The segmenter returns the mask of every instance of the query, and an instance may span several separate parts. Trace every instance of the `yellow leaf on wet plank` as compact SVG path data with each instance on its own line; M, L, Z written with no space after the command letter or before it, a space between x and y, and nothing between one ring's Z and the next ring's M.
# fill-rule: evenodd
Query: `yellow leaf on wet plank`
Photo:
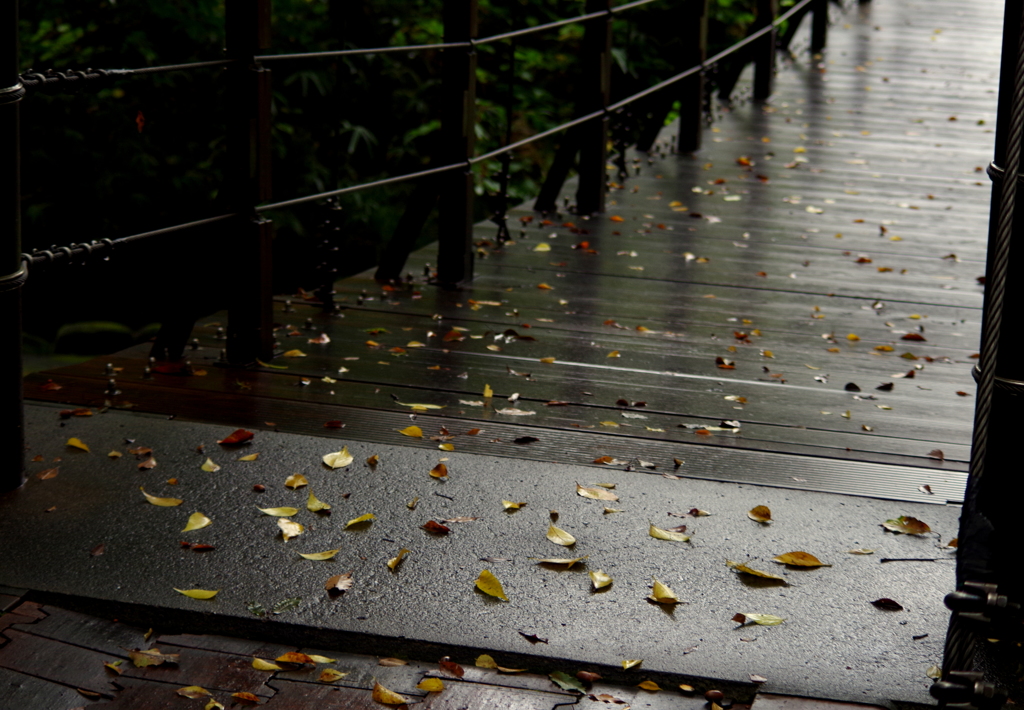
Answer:
M301 523L296 523L286 518L279 518L277 524L281 532L283 539L287 541L292 538L296 537L304 532L304 527Z
M620 351L616 350L612 350L614 351L609 352L606 357L611 358L617 358L621 357Z
M292 474L285 480L285 486L293 490L303 486L308 486L308 480L303 474Z
M642 659L631 659L629 660L624 660L621 662L624 669L628 670L632 668L637 667L643 663Z
M442 680L438 678L425 678L415 686L419 689L428 692L439 692L443 691L445 687Z
M413 425L400 430L399 429L399 433L412 438L423 438L423 433L420 427Z
M308 560L319 561L329 560L334 558L341 549L334 549L316 553L299 553L300 556Z
M298 513L299 509L292 507L273 507L271 508L257 508L262 512L267 515L275 517L289 517Z
M285 352L283 354L284 357L290 357L294 358L303 357L308 357L305 353L300 350L296 349L292 349Z
M156 506L165 507L174 507L182 504L184 500L175 498L153 496L145 492L145 490L140 485L140 489L148 502Z
M388 560L386 564L389 569L394 570L396 569L406 555L410 553L410 550L403 548L398 551L396 556Z
M255 670L271 672L283 670L285 669L272 661L254 657L251 665Z
M221 466L218 465L209 458L208 457L201 466L201 470L208 472L216 472L221 470Z
M556 358L554 357L541 357L543 358L539 358L540 362L548 364L552 364L556 362Z
M372 699L377 702L389 705L402 705L410 702L407 698L384 687L379 682L375 682L372 692Z
M188 532L190 531L204 528L212 524L212 520L200 512L194 512L189 518L185 527L181 532Z
M445 407L441 405L414 403L406 403L395 400L395 403L404 406L409 407L414 410L422 411L443 409Z
M686 542L690 540L690 536L680 532L677 532L664 529L655 526L651 523L649 526L649 535L654 538L663 540L672 541Z
M599 500L615 501L619 500L619 496L612 492L603 488L594 488L581 486L577 481L576 486L576 491L579 496Z
M848 341L855 342L860 340L859 336L853 333L849 333L846 337Z
M327 657L314 654L309 654L309 658L311 662L316 663L322 664L327 663L336 663L337 659Z
M545 283L537 284L537 288L543 290L552 290L555 288Z
M551 248L550 244L546 242L541 242L532 250L535 252L550 252Z
M678 596L666 585L654 578L652 594L647 597L650 601L663 604L676 604L680 602Z
M489 384L485 384L482 395L485 398L491 398L494 394L492 389Z
M475 582L476 588L486 594L508 601L500 581L488 570L482 570Z
M574 537L566 531L550 524L546 536L550 541L563 546L573 546L576 542L576 538Z
M767 506L759 505L748 511L748 517L753 520L762 523L767 523L772 521L772 517L770 509Z
M477 657L474 664L476 667L494 669L498 667L496 661L489 654L482 654Z
M364 523L371 521L375 519L375 515L371 513L368 513L352 519L347 522L344 527L346 528Z
M322 670L318 679L319 682L326 683L332 683L347 676L348 672L342 672L336 669L330 668Z
M221 703L212 698L211 698L208 703L204 706L204 710L225 710L225 706Z
M774 557L773 560L779 563L793 566L806 567L827 567L832 565L822 562L812 555L806 552L800 551L794 551Z
M638 687L651 692L656 692L661 690L660 686L653 681L645 680L638 684Z
M172 588L177 592L191 598L201 600L207 600L212 599L217 595L220 590L187 589Z
M608 586L613 583L613 578L600 570L588 572L595 590L601 589Z
M72 437L67 440L66 445L70 447L76 448L82 450L86 452L90 452L89 447L77 437Z
M538 564L565 565L565 569L570 569L577 563L588 558L589 555L576 558L544 558L536 560Z
M450 452L455 450L454 444L449 443L442 443L437 447L441 450Z
M177 695L191 699L197 699L203 697L207 697L211 695L211 692L202 687L193 685L180 688L175 691Z
M335 469L351 465L354 459L350 453L346 445L340 451L324 455L322 459L324 464L333 469ZM420 436L423 436L421 431Z
M726 565L738 572L762 578L784 582L788 585L788 583L783 577L769 573L754 569L744 564L730 560L726 560Z
M518 510L527 503L525 502L515 502L506 500L502 500L502 505L505 510Z

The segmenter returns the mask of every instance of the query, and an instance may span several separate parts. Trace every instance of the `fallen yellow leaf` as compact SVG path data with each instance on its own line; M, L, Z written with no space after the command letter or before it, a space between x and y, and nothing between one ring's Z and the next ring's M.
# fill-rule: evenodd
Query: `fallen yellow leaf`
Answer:
M505 510L518 510L527 503L525 502L514 502L506 500L502 500L502 505Z
M423 433L420 427L413 425L400 430L399 429L399 433L412 438L423 438Z
M556 362L556 358L554 357L544 357L539 359L541 363L552 364Z
M306 354L300 350L296 349L292 349L287 351L282 354L285 357L306 357Z
M182 499L152 496L144 491L143 487L139 487L148 502L156 506L165 507L172 507L177 506L183 503Z
M348 675L348 672L342 672L332 668L322 669L318 682L329 683L335 682Z
M391 570L395 570L401 562L405 556L410 553L410 550L403 548L398 551L396 556L388 560L386 564Z
M429 473L430 476L439 479L448 477L448 472L446 464L440 461Z
M340 550L340 548L317 553L299 553L300 556L308 560L320 561L333 559Z
M450 443L442 443L437 447L441 450L449 452L454 451L455 449L454 445Z
M439 692L443 691L445 687L442 680L437 678L426 678L419 682L416 687L427 692Z
M308 485L308 480L303 474L292 474L285 480L285 486L293 490L303 486Z
M774 580L782 581L788 585L788 583L783 577L754 569L746 565L736 562L730 560L726 560L726 565L738 572L747 574L758 577Z
M192 685L194 686L188 686L177 689L176 693L177 695L191 699L197 699L203 697L211 696L211 692L202 687Z
M481 591L486 594L508 601L500 581L488 570L482 570L475 583L476 587Z
M208 600L214 598L220 590L184 589L173 588L173 590L191 598L202 600Z
M927 524L920 520L910 516L900 516L899 518L885 521L882 526L888 530L899 533L921 535L931 532L930 528Z
M189 518L185 527L181 532L187 532L207 527L212 524L212 520L200 512L194 512Z
M346 445L342 450L322 456L323 463L333 469L345 467L353 463L354 458L349 452L348 448ZM422 436L422 431L419 435Z
M794 551L774 557L773 560L779 563L793 566L808 567L815 567L832 566L829 564L823 563L814 556L808 553L800 551Z
M678 596L666 585L654 578L652 594L647 597L650 601L663 604L676 604L680 602Z
M489 384L485 384L484 389L482 395L485 398L489 398L493 397L493 391Z
M270 661L263 659L254 657L251 665L255 670L271 672L276 671L284 670L282 667Z
M346 528L363 523L374 520L375 519L375 515L371 513L368 513L352 519L347 522L344 527Z
M549 540L557 544L568 547L574 545L577 539L566 531L550 524L546 536Z
M642 659L633 659L629 660L623 660L622 663L623 668L626 670L636 667L642 664Z
M317 512L331 509L331 505L318 499L310 489L306 506L309 511L313 512Z
M225 706L219 702L212 698L211 698L208 703L204 706L204 710L225 710Z
M201 470L208 472L218 472L222 468L214 462L208 457L205 461L201 466Z
M75 448L77 448L86 452L90 452L89 447L77 437L70 437L66 443L66 445Z
M410 701L401 695L390 690L379 684L379 682L375 682L372 692L372 699L377 702L389 705L400 705L408 703Z
M256 461L259 456L259 452L240 457L237 461L242 461L247 462Z
M752 623L762 625L774 626L783 623L785 619L774 615L747 613L738 613L731 619L742 624Z
M662 690L654 681L646 680L638 684L638 687L648 691L655 692Z
M257 508L259 510L267 515L277 517L289 517L298 513L299 509L292 507L273 507L271 508Z
M566 569L570 569L577 563L588 558L588 555L576 558L549 558L537 559L537 563L540 564L566 565Z
M649 523L649 535L657 539L672 541L686 542L690 540L690 536L683 533L666 530Z
M532 250L535 252L550 252L551 248L550 244L546 242L542 242L537 244L537 246Z
M337 659L327 657L314 654L310 654L308 657L310 658L311 662L323 664L324 663L336 663Z
M498 667L496 661L489 654L480 654L475 661L475 667L494 669Z
M301 523L296 523L286 518L279 518L277 523L283 538L287 542L290 538L296 537L304 532L304 527Z
M616 350L612 350L614 351L609 352L606 357L611 358L617 358L621 357L620 351Z
M577 481L576 486L576 491L579 496L594 499L611 501L615 501L619 500L619 496L612 492L603 488L597 488L583 487Z
M613 578L600 570L588 572L595 590L609 586L613 582Z

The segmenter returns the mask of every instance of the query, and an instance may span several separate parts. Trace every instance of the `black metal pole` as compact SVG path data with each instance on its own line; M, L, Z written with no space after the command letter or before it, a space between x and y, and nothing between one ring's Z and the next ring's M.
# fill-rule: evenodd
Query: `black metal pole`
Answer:
M754 50L755 56L754 60L755 72L753 93L755 100L763 100L769 98L772 92L775 70L775 61L777 38L776 30L772 28L758 43ZM774 21L778 11L778 0L758 0L757 7L757 17L752 30L757 31L764 27L771 26ZM815 19L819 16L816 11Z
M825 48L827 41L828 15L829 9L829 0L816 0L812 4L812 34L810 46L810 52L815 53L821 52Z
M0 414L5 424L0 429L0 449L6 463L0 467L0 493L16 489L24 483L24 418L22 394L22 288L26 275L21 256L19 103L26 93L19 76L18 0L3 0L0 18L0 36L6 36L8 45L0 61L0 170L2 174L0 190L4 203L0 208L3 230L0 234L0 331L5 337L6 346L0 349L0 365L2 381L0 385Z
M229 164L226 176L226 187L233 209L239 216L228 231L233 242L231 251L237 258L231 269L233 281L229 306L227 351L228 361L235 365L248 365L258 359L269 360L273 355L272 310L272 222L256 214L254 206L271 199L271 153L270 146L271 100L270 71L254 59L256 54L270 48L271 0L226 0L227 57L235 61L229 68L227 139Z
M612 16L609 11L605 16L587 20L581 49L583 72L581 81L584 87L580 108L584 114L605 108L610 101L610 90L612 34ZM607 150L609 120L604 116L582 125L579 161L579 177L576 201L578 214L588 214L602 212L605 206ZM610 0L586 0L585 13L591 13L610 10Z
M438 279L444 285L452 286L472 279L474 252L472 243L474 187L473 174L467 163L466 170L448 172L440 177L441 191L439 218ZM475 142L475 117L477 57L475 49L443 49L442 148L443 162L455 163L472 158ZM464 42L477 36L477 0L445 0L443 14L445 43Z
M691 153L700 149L704 127L704 110L705 78L703 72L699 72L679 82L678 92L680 103L676 151L680 153ZM682 11L681 24L681 34L683 42L681 57L681 69L703 63L707 57L708 17L708 0L691 0L680 5Z

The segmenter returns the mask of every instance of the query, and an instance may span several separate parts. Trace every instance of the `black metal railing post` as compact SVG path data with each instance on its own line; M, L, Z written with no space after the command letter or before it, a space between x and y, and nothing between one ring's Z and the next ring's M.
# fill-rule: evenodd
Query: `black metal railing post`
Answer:
M604 109L610 101L612 30L612 14L608 14L587 21L581 49L582 91L581 112L585 114ZM604 211L607 176L606 172L608 132L609 122L606 115L581 126L580 152L578 165L579 177L576 201L578 214L590 214ZM610 10L610 0L586 0L585 12L590 13Z
M474 176L468 162L464 170L454 170L440 177L441 187L439 214L438 281L451 286L473 279L474 253L472 239L474 208ZM475 140L475 116L477 55L475 49L471 47L443 49L442 109L441 119L443 163L457 163L469 160L473 155ZM464 42L474 39L477 34L477 0L445 0L443 9L444 39L445 43Z
M1020 663L1020 651L1015 636L1019 635L1020 621L999 620L1010 607L1024 603L1024 583L1013 565L1006 562L1020 555L1014 543L1019 517L1018 499L1023 488L1016 473L1018 455L1016 419L1024 402L1024 362L1019 358L1024 337L1017 320L1024 303L1024 280L1014 277L1024 271L1024 210L1016 206L1021 200L1024 130L1024 18L1019 0L1006 0L1005 7L994 158L988 172L994 183L991 200L980 359L973 373L978 382L970 469L958 536L956 592L945 597L952 613L945 645L942 680L931 689L941 706L964 701L963 674L984 666L987 670L1012 667ZM1020 682L1018 672L1013 677L985 678L1001 686ZM966 695L985 687L985 683L968 682ZM1007 639L1006 643L975 643L976 639ZM986 657L976 666L975 653ZM1001 600L1001 610L991 602Z
M4 226L0 232L0 332L6 345L0 348L0 419L8 423L0 427L0 449L3 453L3 464L0 468L0 494L20 487L24 482L24 417L22 395L22 288L26 275L21 256L19 103L26 93L19 76L18 0L4 0L0 9L0 36L7 37L8 48L0 54L0 171L1 219Z
M691 153L700 149L704 127L705 109L704 103L705 91L705 79L704 72L699 72L679 82L678 95L680 102L676 151L680 153ZM708 0L691 0L680 5L681 12L682 63L683 68L702 64L707 58L708 17Z
M754 63L755 71L753 91L754 100L766 100L772 94L775 71L775 60L777 41L777 33L774 27L758 41L754 51ZM756 31L766 27L771 27L778 13L778 0L757 0L757 17L752 29ZM815 11L815 21L819 15Z
M810 52L815 53L821 52L825 48L827 41L828 20L829 4L830 0L816 0L811 4L812 20Z
M227 231L237 260L232 265L227 341L228 362L235 365L248 365L259 359L269 360L273 354L272 309L272 230L270 221L255 212L255 205L271 200L271 152L270 147L271 101L270 70L263 67L254 57L257 53L270 47L271 0L226 0L227 56L233 61L228 70L228 110L227 125L228 165L225 188L237 217Z

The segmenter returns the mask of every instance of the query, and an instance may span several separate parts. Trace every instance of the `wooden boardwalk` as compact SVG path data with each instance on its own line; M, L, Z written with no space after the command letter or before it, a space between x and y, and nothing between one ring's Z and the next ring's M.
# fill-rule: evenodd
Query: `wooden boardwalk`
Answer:
M978 347L989 190L983 168L991 158L998 69L1000 3L875 0L838 15L821 63L800 56L780 72L775 97L764 107L740 101L722 113L695 156L629 155L630 176L611 192L607 213L587 219L570 214L538 215L524 205L510 216L514 244L496 245L493 226L479 226L477 277L461 291L440 291L422 278L435 258L430 249L412 255L408 267L416 277L404 289L383 289L366 274L337 283L341 314L332 317L301 295L279 298L275 306L282 354L265 367L239 371L219 366L221 313L197 324L192 374L159 372L144 378L147 347L28 377L27 399L92 407L108 406L235 426L431 448L449 442L460 452L598 466L605 455L634 468L651 461L660 473L943 504L960 500L967 467L975 389L970 373ZM62 610L21 604L13 590L0 621L0 675L15 690L16 708L177 707L176 687L202 684L228 705L231 692L250 692L272 707L374 707L366 680L374 676L431 708L550 708L574 702L542 676L500 676L469 668L463 680L444 679L453 691L430 697L414 686L436 666L377 667L377 658L351 656L337 666L357 681L325 686L309 675L255 673L248 661L293 650L216 637L140 637L143 631ZM107 671L102 663L151 644L182 654L179 667ZM703 698L610 687L603 689L638 708L704 707ZM754 710L798 707L796 700L760 696ZM414 422L423 428L425 439L404 438L394 431ZM119 395L107 395L107 363L114 367ZM608 707L584 698L580 707Z
M776 95L764 107L738 101L707 134L705 149L695 156L630 155L630 177L610 193L608 213L588 219L569 214L535 215L526 205L511 213L514 242L497 247L492 226L479 226L477 276L462 291L440 291L419 276L403 290L382 290L367 274L338 283L342 314L329 317L299 295L276 303L282 354L266 367L241 372L218 367L220 314L196 327L200 348L189 355L204 376L142 375L146 348L35 376L27 383L27 397L86 405L111 405L248 426L274 426L287 432L324 433L324 421L341 420L345 436L374 438L417 411L430 428L489 429L488 438L458 437L460 449L586 464L598 456L711 459L692 473L780 485L837 491L928 500L917 486L945 487L943 500L957 500L968 461L974 387L970 374L978 345L989 183L983 171L992 149L1000 16L997 4L949 2L871 3L851 9L835 28L822 63L798 58L780 74ZM120 396L106 397L106 362L117 367ZM429 248L410 257L411 272L421 275L433 256ZM541 439L531 447L512 446L498 431ZM836 462L908 466L914 469L840 466ZM39 388L49 378L64 386L58 392ZM769 454L797 454L790 463Z

